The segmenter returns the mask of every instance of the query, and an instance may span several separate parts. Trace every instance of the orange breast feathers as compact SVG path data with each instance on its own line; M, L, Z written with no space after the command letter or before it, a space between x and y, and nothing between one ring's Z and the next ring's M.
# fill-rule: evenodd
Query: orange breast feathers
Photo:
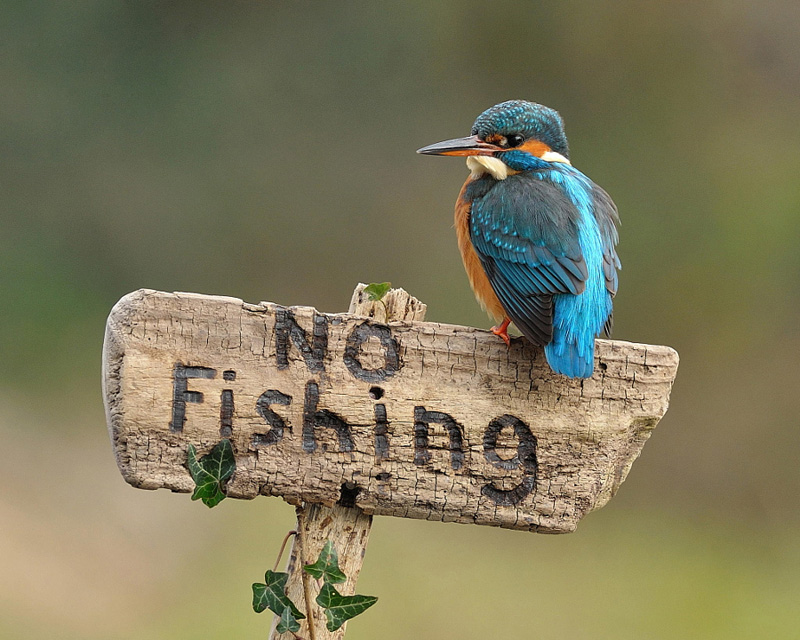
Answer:
M499 323L507 316L499 300L493 290L470 239L470 212L471 204L464 199L465 188L472 179L468 179L462 188L455 207L455 226L458 245L467 275L476 298L482 307Z

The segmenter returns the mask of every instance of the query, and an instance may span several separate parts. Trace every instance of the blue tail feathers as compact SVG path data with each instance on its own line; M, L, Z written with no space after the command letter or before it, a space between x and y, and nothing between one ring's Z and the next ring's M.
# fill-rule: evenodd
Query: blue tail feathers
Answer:
M573 378L588 378L592 376L594 365L594 338L591 338L588 344L577 344L555 339L544 347L546 358L550 366L554 372Z

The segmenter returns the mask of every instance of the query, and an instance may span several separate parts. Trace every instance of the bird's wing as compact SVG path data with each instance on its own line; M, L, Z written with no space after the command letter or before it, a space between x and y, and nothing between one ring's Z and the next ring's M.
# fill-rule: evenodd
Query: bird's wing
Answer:
M552 338L553 307L552 296L559 293L579 294L584 290L587 277L587 269L578 240L579 211L561 188L550 182L520 173L496 184L485 193L473 200L470 215L470 232L472 242L493 288L509 317L529 340L540 345L547 344Z
M619 226L619 219L617 207L608 194L599 186L593 185L592 193L593 199L593 210L600 234L603 252L603 270L606 288L612 297L616 294L618 287L618 276L617 272L622 266L616 251L618 240L617 224ZM604 327L605 336L610 336L613 328L613 314L608 317Z
M599 186L593 185L592 190L594 215L597 222L600 233L603 251L603 265L606 287L612 296L616 294L618 286L618 278L617 271L622 267L616 251L616 246L619 240L617 229L619 219L617 207L606 192Z

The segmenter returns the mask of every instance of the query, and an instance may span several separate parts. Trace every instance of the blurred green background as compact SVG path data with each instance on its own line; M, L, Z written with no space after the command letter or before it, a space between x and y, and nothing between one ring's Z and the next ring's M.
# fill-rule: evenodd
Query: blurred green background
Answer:
M348 638L432 638L707 639L800 638L800 429L800 125L800 5L795 0L678 2L405 1L401 2L4 2L0 32L2 231L0 235L0 477L0 636L4 638L263 638L270 621L250 610L250 583L259 580L293 519L293 510L278 499L227 502L210 512L184 495L133 490L120 479L105 430L99 366L105 316L118 298L137 287L201 292L343 311L356 282L390 280L429 304L428 319L489 327L466 283L452 229L452 205L467 171L460 160L417 157L415 148L468 133L475 115L498 101L525 97L558 108L566 120L574 164L613 194L621 212L621 288L615 304L616 338L671 345L682 361L670 408L617 497L568 536L549 536L390 518L377 519L358 590L381 597L379 604L349 626Z

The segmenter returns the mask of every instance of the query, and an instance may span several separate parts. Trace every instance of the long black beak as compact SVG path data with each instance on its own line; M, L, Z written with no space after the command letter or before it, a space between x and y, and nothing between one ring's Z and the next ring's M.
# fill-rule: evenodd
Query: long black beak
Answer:
M490 156L499 151L504 151L501 147L482 141L476 136L471 136L467 137L448 140L427 146L417 150L418 154L433 155L458 156L474 156L479 155L486 156Z

